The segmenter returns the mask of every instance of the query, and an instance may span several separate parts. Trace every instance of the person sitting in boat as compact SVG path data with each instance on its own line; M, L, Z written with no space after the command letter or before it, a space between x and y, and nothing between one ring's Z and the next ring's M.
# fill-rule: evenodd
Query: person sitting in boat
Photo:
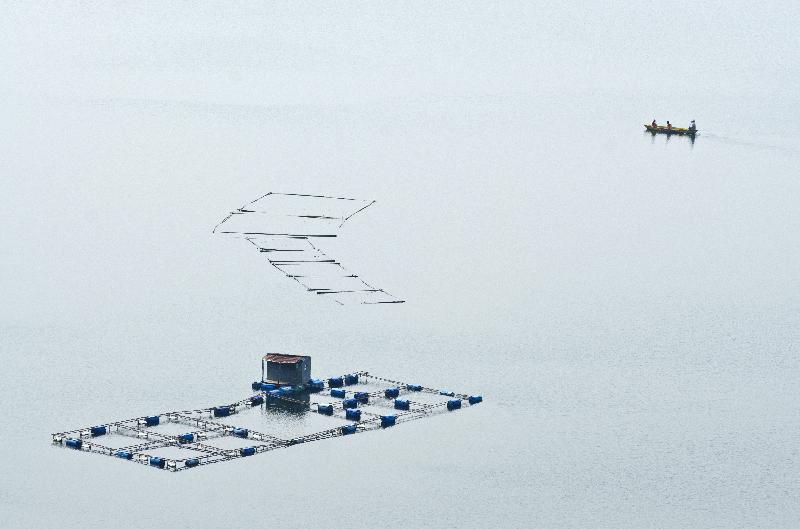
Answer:
M652 127L655 128L658 126L656 120L654 119L651 124Z
M689 130L694 131L696 130L696 125L695 120L691 120L691 124L690 125Z
M668 130L671 130L672 128L671 122L667 121L667 125L666 125Z

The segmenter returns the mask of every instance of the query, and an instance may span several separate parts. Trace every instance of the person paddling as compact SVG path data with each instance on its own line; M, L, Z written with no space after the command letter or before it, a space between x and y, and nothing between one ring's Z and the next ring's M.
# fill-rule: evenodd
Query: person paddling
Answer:
M651 126L654 128L656 128L658 126L656 120L657 119L653 119Z

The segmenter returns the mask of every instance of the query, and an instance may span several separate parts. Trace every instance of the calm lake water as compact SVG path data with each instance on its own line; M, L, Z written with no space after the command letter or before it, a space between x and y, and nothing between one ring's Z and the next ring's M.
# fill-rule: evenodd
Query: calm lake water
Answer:
M723 7L622 5L601 10L567 5L422 5L387 8L305 4L268 10L254 5L114 8L98 5L10 4L0 25L7 82L0 86L3 177L0 276L0 351L3 357L0 510L6 527L303 527L332 524L345 527L797 527L800 523L800 179L800 95L795 4L767 8L738 2ZM129 417L230 402L247 395L266 351L310 354L315 377L357 370L485 396L482 405L378 432L320 442L176 474L51 447L50 433ZM375 199L378 203L349 221L324 249L350 269L407 301L404 305L341 307L300 290L243 242L211 235L211 228L230 210L270 190ZM695 118L702 133L695 139L647 135L641 126L655 118L683 126ZM705 37L664 43L652 30Z

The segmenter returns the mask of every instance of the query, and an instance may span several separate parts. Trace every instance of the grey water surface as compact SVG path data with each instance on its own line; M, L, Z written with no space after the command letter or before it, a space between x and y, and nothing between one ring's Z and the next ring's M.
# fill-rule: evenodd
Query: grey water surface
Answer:
M417 527L666 528L797 527L800 523L800 94L795 3L510 3L78 3L6 2L0 9L0 175L0 345L3 412L0 433L0 518L4 527ZM163 411L217 405L245 397L265 352L310 354L317 377L356 370L485 396L480 406L363 435L327 440L176 474L50 446L50 433ZM341 307L300 290L242 242L211 235L211 229L230 210L268 191L330 194L378 201L348 222L324 249L356 272L406 301L404 305ZM695 140L648 135L641 126L654 118L683 126L695 118L702 133Z

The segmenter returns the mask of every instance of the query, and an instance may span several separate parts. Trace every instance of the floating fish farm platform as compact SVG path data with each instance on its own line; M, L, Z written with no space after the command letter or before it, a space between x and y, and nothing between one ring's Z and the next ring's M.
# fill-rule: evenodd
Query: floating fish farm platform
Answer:
M325 379L310 379L304 384L291 386L266 379L252 383L253 394L237 402L202 409L175 411L124 420L52 434L53 445L85 452L101 454L175 472L254 455L304 443L391 427L409 421L460 409L482 402L482 396L463 394L392 380L362 371ZM285 422L280 420L281 414L304 419L295 421L308 431L298 433L296 428L285 429Z

